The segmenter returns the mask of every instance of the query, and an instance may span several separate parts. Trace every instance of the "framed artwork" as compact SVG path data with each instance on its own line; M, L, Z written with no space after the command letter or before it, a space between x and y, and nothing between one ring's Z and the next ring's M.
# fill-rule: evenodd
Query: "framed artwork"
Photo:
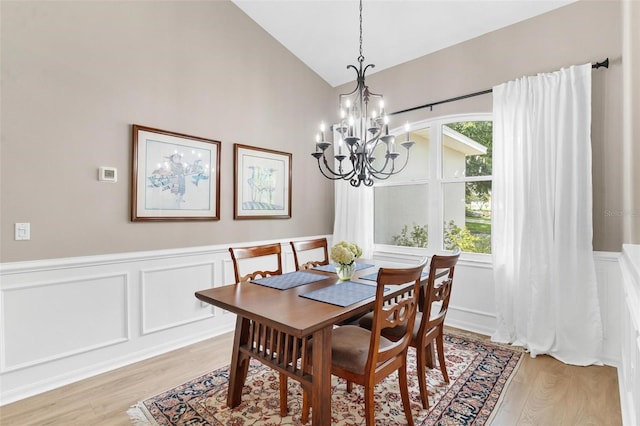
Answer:
M240 220L245 219L286 219L291 218L291 202L292 194L291 189L292 171L291 160L293 154L238 144L234 144L234 219Z
M219 220L220 204L220 141L212 140L133 124L133 149L132 162L131 221L210 221Z

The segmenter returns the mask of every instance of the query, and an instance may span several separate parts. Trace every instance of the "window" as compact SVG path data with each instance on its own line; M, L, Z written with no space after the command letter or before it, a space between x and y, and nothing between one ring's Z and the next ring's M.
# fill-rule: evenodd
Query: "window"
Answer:
M410 138L417 143L412 149L409 163L404 171L383 182L377 182L374 188L374 240L377 245L386 245L428 248L433 251L450 250L457 245L465 252L491 253L492 123L487 115L476 115L453 119L441 119L414 123Z

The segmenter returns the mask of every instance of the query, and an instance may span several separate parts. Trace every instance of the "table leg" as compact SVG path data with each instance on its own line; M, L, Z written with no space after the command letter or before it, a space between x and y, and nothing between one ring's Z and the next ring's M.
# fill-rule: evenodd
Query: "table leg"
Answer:
M435 367L434 361L435 357L434 350L434 341L431 341L426 347L426 366L431 369Z
M229 369L229 380L227 400L227 405L232 408L240 404L242 393L242 389L246 379L249 365L250 357L240 351L239 348L248 342L248 334L249 320L243 317L237 316L233 345L231 363Z
M312 385L312 425L317 426L325 426L331 424L331 333L332 327L328 326L318 331L313 334L314 348L313 346Z

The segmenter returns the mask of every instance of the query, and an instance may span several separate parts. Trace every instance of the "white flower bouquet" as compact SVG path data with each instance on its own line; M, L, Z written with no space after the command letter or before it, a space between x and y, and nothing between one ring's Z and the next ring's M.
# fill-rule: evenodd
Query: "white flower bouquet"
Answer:
M332 246L330 256L332 261L339 264L344 265L349 265L353 264L355 260L362 255L362 250L357 244L344 241L342 241Z

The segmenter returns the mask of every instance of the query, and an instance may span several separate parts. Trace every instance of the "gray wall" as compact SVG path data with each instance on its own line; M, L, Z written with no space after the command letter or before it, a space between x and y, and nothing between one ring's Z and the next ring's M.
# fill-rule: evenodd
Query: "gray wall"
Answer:
M624 242L631 244L640 244L640 95L640 24L640 1L626 0L623 4L623 46L625 59L624 64L624 139L625 143L624 156L625 184L624 185L626 202L622 214L625 225Z
M312 170L316 167L310 154L319 120L335 105L331 87L258 26L232 3L219 1L201 2L21 2L1 1L2 104L1 191L1 262L7 262L183 247L333 233L333 185ZM221 220L216 222L131 223L129 219L131 127L134 123L221 141ZM270 148L293 153L293 199L291 220L233 221L233 143ZM118 168L117 184L97 182L97 170L101 165ZM31 222L31 241L14 241L13 227L15 222Z
M319 175L309 154L319 118L335 108L335 94L352 89L352 84L332 89L229 2L1 2L2 45L0 261L5 262L192 246L331 233L333 224L333 185ZM618 1L582 1L367 77L373 91L383 93L389 110L398 110L485 89L515 78L610 57L611 68L593 72L593 121L594 249L620 251L622 242L638 242L638 169L628 159L624 168L625 152L637 156L637 123L623 144L622 6ZM131 123L222 140L221 221L205 223L135 223L129 222ZM289 220L233 221L233 146L234 142L293 152L293 218ZM491 111L491 95L487 95L394 118L396 122L457 113ZM120 180L117 184L98 183L96 176L98 166L117 166ZM13 223L31 222L32 241L13 241ZM632 101L637 114L639 100Z
M372 90L385 94L385 103L390 111L397 111L491 88L495 85L526 75L554 71L571 65L599 61L609 56L611 63L610 69L593 70L592 126L594 250L621 251L621 245L625 239L623 232L624 211L622 113L622 24L621 3L616 1L580 1L556 10L372 75L367 80ZM451 114L474 112L492 112L492 98L490 94L435 107L432 112L426 109L393 117L394 126L409 121ZM344 92L350 85L337 88L336 92ZM640 188L635 186L636 195ZM640 211L636 219L640 220Z

